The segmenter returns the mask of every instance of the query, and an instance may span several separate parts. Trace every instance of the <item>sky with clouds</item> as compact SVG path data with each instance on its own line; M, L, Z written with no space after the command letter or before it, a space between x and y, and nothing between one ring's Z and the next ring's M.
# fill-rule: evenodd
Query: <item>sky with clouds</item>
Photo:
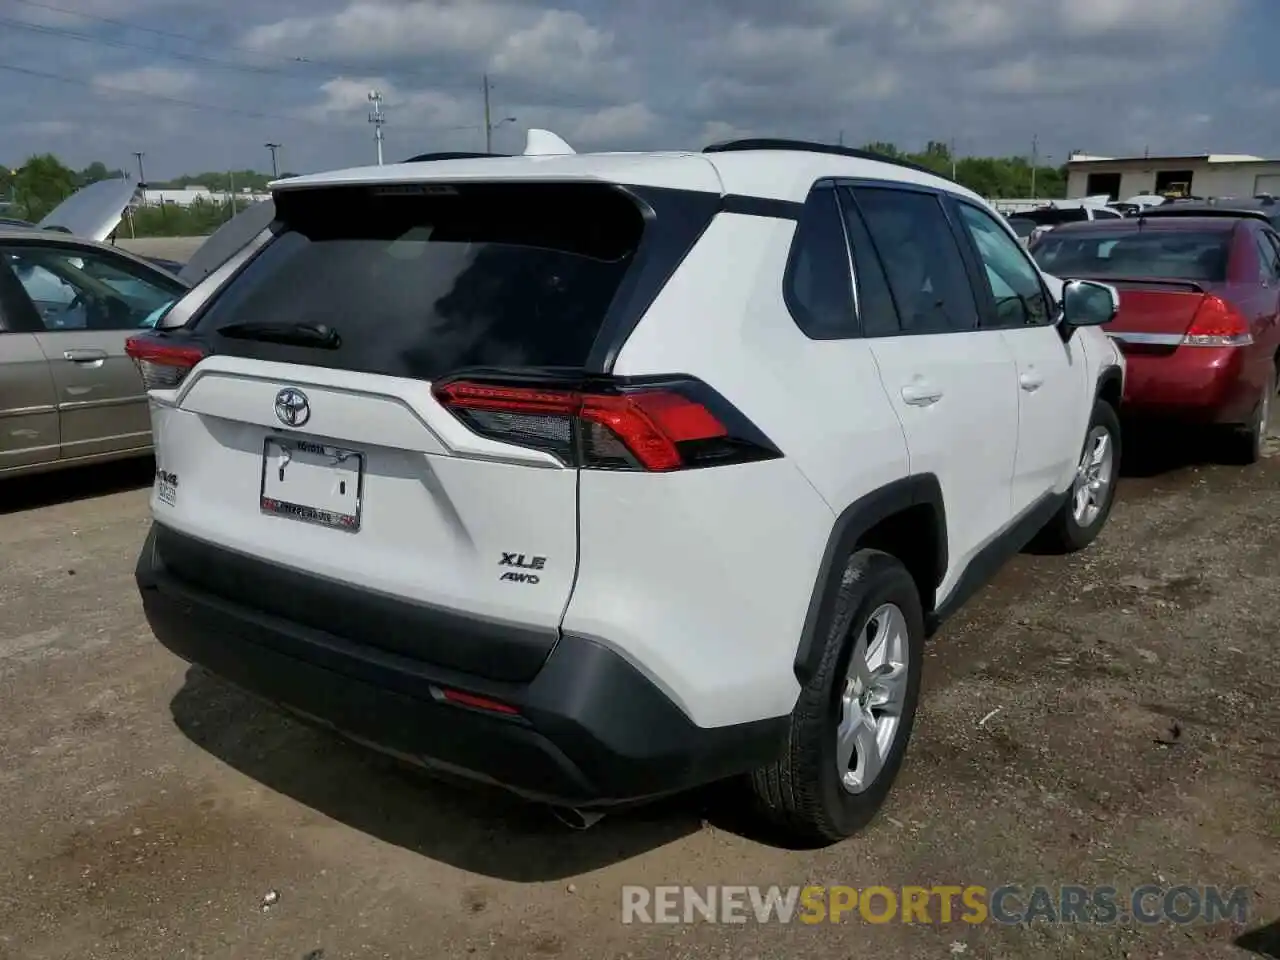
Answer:
M134 151L144 151L149 179L212 169L271 168L266 142L281 143L281 168L300 172L372 162L375 154L366 96L372 87L384 94L386 160L428 151L484 148L482 75L491 78L495 151L519 152L526 126L551 128L579 149L681 149L744 134L922 146L929 139L954 140L960 154L1027 154L1033 134L1056 164L1075 148L1098 154L1236 152L1280 157L1280 67L1274 57L1280 0L643 0L631 3L575 0L222 0L0 0L0 163L17 164L30 153L52 151L78 167L96 159L132 169Z

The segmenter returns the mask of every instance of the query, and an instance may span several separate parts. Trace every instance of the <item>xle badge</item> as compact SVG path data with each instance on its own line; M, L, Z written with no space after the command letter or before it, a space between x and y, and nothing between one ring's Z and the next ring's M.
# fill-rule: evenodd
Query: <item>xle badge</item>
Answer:
M499 566L517 568L521 570L543 570L546 563L546 558L542 556L526 557L524 553L508 552L503 551ZM535 574L508 570L499 579L503 581L536 584L540 582L540 578Z

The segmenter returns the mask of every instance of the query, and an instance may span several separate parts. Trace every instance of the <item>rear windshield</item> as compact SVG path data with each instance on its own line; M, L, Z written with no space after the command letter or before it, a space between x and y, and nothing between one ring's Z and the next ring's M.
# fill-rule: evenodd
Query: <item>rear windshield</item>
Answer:
M1016 235L1022 238L1029 238L1038 226L1035 221L1020 216L1009 218L1008 222Z
M1219 282L1225 279L1230 236L1228 232L1195 232L1171 230L1114 234L1090 233L1086 235L1054 232L1047 235L1036 245L1032 255L1047 272L1055 275L1122 279L1127 278L1178 279Z
M430 380L457 369L474 366L583 367L642 236L644 221L637 204L617 189L603 185L503 184L472 186L350 188L284 192L277 197L278 234L196 321L197 330L211 339L217 351L283 361ZM232 325L325 326L336 336L324 346L267 342L257 336L221 337Z
M1057 226L1065 223L1085 221L1089 219L1088 213L1082 206L1073 208L1051 208L1021 212L1017 216L1021 219L1027 220L1039 226Z

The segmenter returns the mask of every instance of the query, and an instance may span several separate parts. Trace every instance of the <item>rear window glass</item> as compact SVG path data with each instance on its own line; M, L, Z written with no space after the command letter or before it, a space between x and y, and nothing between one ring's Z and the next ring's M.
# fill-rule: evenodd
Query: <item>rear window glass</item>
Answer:
M1023 238L1029 238L1036 229L1038 225L1032 220L1021 217L1013 217L1008 220L1010 226L1018 237Z
M195 324L219 351L268 359L430 380L466 366L584 366L612 301L639 245L645 222L635 202L607 185L502 184L456 187L335 188L281 193L277 198L278 236L234 279ZM324 326L336 334L337 346L298 345L218 335L217 330L240 324Z
M1179 279L1216 282L1225 279L1230 234L1226 232L1155 231L1134 232L1108 235L1092 232L1087 235L1052 233L1046 236L1035 246L1034 257L1045 270L1055 275L1108 278L1134 278Z
M1055 226L1071 222L1080 222L1089 220L1089 214L1082 206L1072 208L1051 208L1022 212L1018 214L1018 218L1030 221L1039 226Z

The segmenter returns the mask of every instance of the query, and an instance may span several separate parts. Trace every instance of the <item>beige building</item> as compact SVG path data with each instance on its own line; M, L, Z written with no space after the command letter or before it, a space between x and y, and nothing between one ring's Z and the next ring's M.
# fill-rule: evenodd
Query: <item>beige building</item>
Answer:
M1202 197L1251 197L1266 193L1280 197L1280 160L1270 160L1248 155L1210 154L1190 156L1110 158L1076 153L1068 162L1067 198L1103 195L1122 201L1138 195L1179 194Z

